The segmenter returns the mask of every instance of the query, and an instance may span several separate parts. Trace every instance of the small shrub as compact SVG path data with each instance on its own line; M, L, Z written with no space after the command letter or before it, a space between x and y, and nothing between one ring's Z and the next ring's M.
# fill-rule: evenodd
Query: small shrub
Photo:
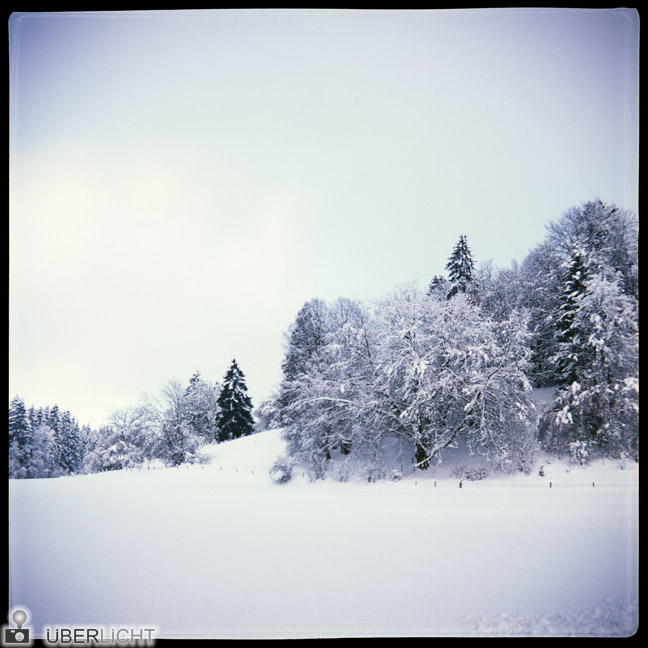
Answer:
M591 450L591 443L586 441L576 440L569 443L570 458L572 463L582 465L586 465L588 462Z
M351 475L351 469L348 463L345 461L335 465L334 469L331 472L333 478L340 482L347 482Z
M270 477L274 483L283 484L289 482L292 477L293 464L288 459L282 458L275 462L275 463L271 468L269 472Z
M368 482L373 483L381 480L385 478L385 473L381 466L370 466L365 469L365 476Z
M476 481L484 479L487 477L487 470L483 467L473 468L466 465L457 465L453 471L453 475L458 478L472 481Z
M203 454L197 453L195 454L191 454L187 455L186 463L195 464L208 464L212 462L212 458Z

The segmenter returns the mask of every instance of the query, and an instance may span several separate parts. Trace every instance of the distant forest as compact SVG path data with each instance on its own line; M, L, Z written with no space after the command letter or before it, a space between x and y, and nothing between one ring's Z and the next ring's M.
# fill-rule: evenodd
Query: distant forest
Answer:
M247 392L245 376L234 359L221 384L209 384L196 372L185 386L176 381L169 381L164 387L159 398L146 397L138 406L119 409L112 413L109 425L94 430L88 426L80 426L69 411L60 411L58 406L26 409L23 400L17 396L12 399L9 409L9 478L39 478L133 468L155 459L171 466L200 461L199 449L204 445L238 438L255 432L251 400Z
M522 262L501 270L489 262L476 263L467 237L461 234L445 265L447 274L434 276L424 291L414 284L399 287L372 305L342 297L330 304L316 298L304 304L287 333L281 383L274 395L253 412L243 373L234 360L221 384L211 384L196 373L185 386L171 380L158 398L113 412L110 424L98 430L79 426L72 414L54 407L27 408L19 395L11 400L9 410L9 473L12 478L48 477L136 467L155 459L170 465L199 461L201 446L244 436L257 429L282 427L287 450L271 470L273 480L284 483L299 464L315 479L324 477L335 454L347 472L335 476L342 479L355 474L373 480L392 475L394 452L415 469L426 470L460 440L497 470L531 470L539 450L565 455L581 465L598 456L638 461L638 219L634 213L597 200L570 209L547 227L546 237ZM555 387L555 402L539 417L529 396L533 387Z

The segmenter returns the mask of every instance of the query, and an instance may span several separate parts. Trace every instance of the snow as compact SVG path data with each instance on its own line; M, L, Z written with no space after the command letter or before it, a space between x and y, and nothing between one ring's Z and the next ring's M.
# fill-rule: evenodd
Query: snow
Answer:
M285 445L275 429L204 449L210 463L44 479L10 481L10 607L27 607L35 637L46 626L155 626L157 638L275 638L441 636L629 636L638 626L638 465L608 461L575 468L564 460L541 458L533 474L499 474L480 481L459 480L453 473L461 463L481 460L458 453L425 472L417 471L398 481L375 482L322 480L313 483L298 471L287 485L274 484L267 473Z

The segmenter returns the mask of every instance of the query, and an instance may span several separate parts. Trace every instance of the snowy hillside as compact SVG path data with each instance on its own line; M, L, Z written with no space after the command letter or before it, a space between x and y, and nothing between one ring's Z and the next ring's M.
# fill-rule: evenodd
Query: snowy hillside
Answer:
M54 479L10 480L10 606L26 606L36 637L44 625L147 625L158 628L157 637L191 637L200 638L525 635L631 635L638 625L637 564L638 559L637 464L620 469L617 461L573 468L561 461L544 462L544 475L516 473L461 483L452 473L464 457L449 457L442 465L396 482L310 482L299 473L285 486L272 483L267 471L284 449L280 433L276 429L207 448L209 464L124 471Z

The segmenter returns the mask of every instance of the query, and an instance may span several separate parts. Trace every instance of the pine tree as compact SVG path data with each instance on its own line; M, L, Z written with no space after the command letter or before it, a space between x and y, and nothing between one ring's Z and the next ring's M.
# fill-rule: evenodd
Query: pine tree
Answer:
M448 283L446 279L441 275L435 275L430 282L426 294L428 296L436 294L440 291L445 289Z
M244 375L234 358L228 371L225 376L221 391L217 401L219 408L216 421L218 432L218 440L222 441L239 438L254 433L254 423L252 415L252 403L248 394Z
M468 246L466 235L461 235L446 265L446 270L448 270L448 278L452 286L448 295L448 299L460 292L465 292L469 283L473 277L474 263L471 252Z
M54 458L55 463L64 473L75 473L79 472L82 466L84 457L84 448L78 424L69 411L65 411L61 414L57 428L53 430Z
M25 406L23 400L17 396L11 400L9 411L9 441L10 463L10 477L31 477L31 428Z
M45 413L44 420L52 432L53 434L57 433L60 425L60 413L58 405L55 404L52 408L47 407Z
M619 457L638 457L638 348L637 303L634 298L624 293L620 279L610 280L597 273L586 280L584 289L574 296L574 305L571 321L571 340L565 343L564 356L572 363L567 365L574 380L566 382L559 391L552 411L547 413L540 422L539 431L544 444L551 449L566 447L575 461L585 463L591 453Z
M290 329L288 336L286 353L282 365L283 376L279 391L277 423L281 426L290 425L291 419L289 411L291 405L299 395L301 381L304 375L311 373L322 361L322 352L326 343L328 313L326 304L323 300L313 299L303 305Z
M574 247L567 269L564 286L560 296L560 304L558 310L556 337L558 344L558 350L553 359L557 376L561 383L568 384L579 381L581 369L586 366L589 360L586 356L585 333L578 325L577 314L580 299L586 292L586 284L589 274L587 254L581 247Z
M323 301L315 299L308 302L301 308L291 329L288 344L287 352L282 367L284 379L288 381L292 380L308 369L308 365L317 358L318 351L325 345L326 325L326 306Z
M56 472L56 468L53 463L52 442L52 434L50 429L46 424L42 422L32 428L31 474L29 476L33 478L47 478L52 476Z
M636 214L600 200L595 200L567 210L558 221L548 224L547 243L560 258L568 258L576 246L586 249L590 263L597 273L604 274L609 281L619 272L620 286L624 293L638 298L638 220Z

